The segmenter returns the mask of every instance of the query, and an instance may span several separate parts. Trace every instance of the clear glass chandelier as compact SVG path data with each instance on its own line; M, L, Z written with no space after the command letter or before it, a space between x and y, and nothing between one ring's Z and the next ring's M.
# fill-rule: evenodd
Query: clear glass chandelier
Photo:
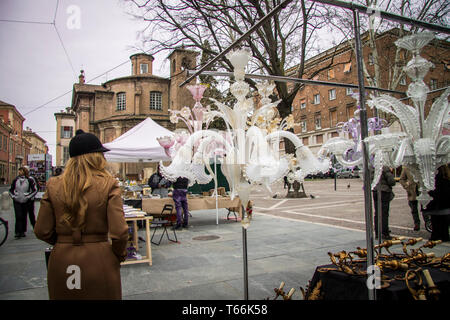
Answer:
M421 49L433 39L434 35L430 31L417 34L407 36L396 41L396 45L412 52L413 56L404 69L412 81L407 90L407 96L413 101L413 106L406 105L396 98L386 95L382 95L378 97L373 97L368 101L368 105L382 111L397 117L404 131L399 137L391 137L383 135L366 139L368 143L373 144L382 141L384 150L390 150L391 156L379 159L376 164L376 169L384 164L394 167L401 165L406 166L412 172L414 179L419 185L420 194L417 199L425 206L431 199L427 192L435 189L435 173L440 166L450 162L450 136L443 133L444 124L448 122L450 109L448 99L450 92L449 87L433 103L427 117L425 119L425 105L429 89L423 80L433 64L419 55Z
M296 149L296 158L297 162L295 175L300 179L308 174L328 171L330 167L329 159L317 159L297 136L286 130L293 126L294 122L292 115L282 120L278 117L276 107L280 101L271 102L269 95L273 92L274 86L268 83L262 83L258 85L258 91L262 98L260 107L256 110L253 97L248 97L250 87L244 80L246 66L250 58L250 54L247 50L242 49L231 52L226 56L234 66L235 82L230 86L230 90L237 101L232 108L210 97L219 110L211 110L210 105L202 111L202 122L208 124L215 118L219 117L223 119L227 129L223 131L216 131L208 129L198 130L193 130L183 145L179 147L172 158L172 163L166 167L161 163L161 173L168 179L173 181L179 176L186 176L200 183L214 177L210 165L210 159L216 155L220 156L222 171L228 182L231 190L231 197L239 196L245 209L249 200L252 185L264 185L270 192L270 184L282 179L292 168L292 156L279 154L279 146L282 138L286 138L293 142ZM251 217L244 214L242 221L244 227L248 227ZM210 173L205 175L205 168Z

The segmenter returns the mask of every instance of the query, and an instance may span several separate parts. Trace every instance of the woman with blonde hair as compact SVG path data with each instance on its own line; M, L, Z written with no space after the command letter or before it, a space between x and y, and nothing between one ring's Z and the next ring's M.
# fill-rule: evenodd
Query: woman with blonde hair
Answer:
M125 260L128 235L128 227L124 217L121 192L116 180L105 169L106 162L103 153L108 151L95 135L78 130L70 142L69 147L70 158L62 175L53 177L48 181L46 191L41 201L40 208L34 232L38 238L54 246L48 264L48 287L50 299L121 299L122 295L121 291L120 262Z

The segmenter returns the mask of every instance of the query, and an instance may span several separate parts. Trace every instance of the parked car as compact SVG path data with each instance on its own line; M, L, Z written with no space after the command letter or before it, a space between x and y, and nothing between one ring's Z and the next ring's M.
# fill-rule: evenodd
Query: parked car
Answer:
M337 178L359 178L359 170L352 169L346 168L347 169L343 169L337 172L336 175Z

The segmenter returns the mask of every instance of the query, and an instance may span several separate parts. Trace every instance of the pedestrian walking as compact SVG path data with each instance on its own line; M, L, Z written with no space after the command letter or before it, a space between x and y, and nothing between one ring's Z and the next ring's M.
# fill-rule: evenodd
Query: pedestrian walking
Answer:
M27 219L29 208L29 203L30 199L34 197L37 192L37 188L33 179L29 177L29 173L26 167L20 167L18 171L18 176L12 181L9 192L10 197L13 199L13 203L15 215L15 239L19 239L26 236L25 234L27 231ZM33 221L30 216L30 221L34 228L34 219Z
M403 166L399 181L403 188L406 190L408 199L408 204L410 208L414 223L414 231L420 231L420 219L419 215L418 202L416 198L418 194L418 185L415 181L411 173L407 167Z
M188 219L189 215L188 206L187 195L189 182L188 178L184 177L178 177L176 181L173 184L173 188L174 188L172 196L173 200L175 204L177 219L177 223L175 227L176 230L182 227L187 228L188 226Z
M387 240L391 239L389 227L389 217L390 203L395 196L391 188L396 184L394 176L388 167L383 167L381 176L379 181L372 193L374 201L375 213L374 219L375 231L376 236L378 237L378 218L379 214L378 205L378 195L377 188L380 188L381 194L381 235L382 239ZM371 170L371 176L373 180L373 170Z
M50 299L105 299L109 300L122 298L120 270L120 262L125 260L128 235L128 227L124 217L121 191L116 180L105 169L106 162L103 153L108 151L95 135L78 130L69 145L69 159L63 174L49 179L45 193L42 199L34 232L38 238L54 246L48 262L48 290Z

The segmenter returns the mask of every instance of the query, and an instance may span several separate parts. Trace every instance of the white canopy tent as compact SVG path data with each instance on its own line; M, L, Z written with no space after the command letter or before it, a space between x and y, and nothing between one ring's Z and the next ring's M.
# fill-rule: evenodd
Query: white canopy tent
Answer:
M156 123L156 122L149 117L111 142L102 144L104 147L110 150L110 151L104 153L105 157L108 162L148 162L171 161L171 158L167 156L167 155L157 140L157 138L165 136L174 136L174 133ZM216 224L218 224L217 187L217 175L216 178L215 188L216 206ZM215 173L218 170L215 166ZM215 159L215 164L216 166L216 157Z
M172 136L175 134L156 123L156 122L149 117L111 142L103 144L106 148L111 150L103 154L108 162L149 162L170 161L171 159L166 154L163 147L161 147L157 140L158 137L168 136Z

